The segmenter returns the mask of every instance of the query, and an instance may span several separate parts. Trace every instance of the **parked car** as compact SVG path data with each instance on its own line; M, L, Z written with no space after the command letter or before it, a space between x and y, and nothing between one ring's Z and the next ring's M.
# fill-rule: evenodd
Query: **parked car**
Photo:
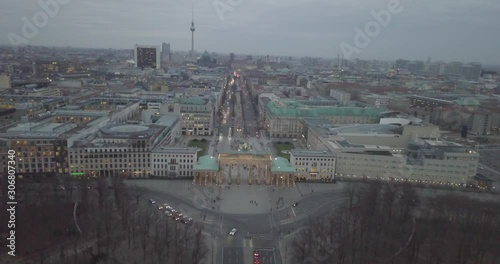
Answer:
M190 224L192 222L192 218L187 216L184 216L180 221L185 224Z

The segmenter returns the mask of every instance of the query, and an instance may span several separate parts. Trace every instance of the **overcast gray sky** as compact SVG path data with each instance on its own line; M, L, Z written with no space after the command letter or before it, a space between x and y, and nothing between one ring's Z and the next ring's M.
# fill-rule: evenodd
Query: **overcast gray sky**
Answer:
M195 8L195 50L202 51L287 56L323 56L334 57L341 52L340 43L344 42L354 46L355 26L364 30L365 24L374 20L369 11L387 9L388 0L157 0L63 0L70 2L60 6L60 10L54 17L50 17L46 26L41 27L34 37L26 39L33 45L109 48L132 48L134 44L159 45L163 42L170 42L172 50L190 50L191 3ZM354 57L365 59L391 59L404 58L426 60L428 56L435 60L470 62L476 61L488 64L500 64L500 0L399 0L403 9L401 13L392 15L390 23L371 39L370 44ZM38 1L28 0L0 0L0 43L9 44L8 34L13 33L22 36L23 16L32 21L35 13L43 10ZM232 10L223 13L222 20L213 3L233 4Z

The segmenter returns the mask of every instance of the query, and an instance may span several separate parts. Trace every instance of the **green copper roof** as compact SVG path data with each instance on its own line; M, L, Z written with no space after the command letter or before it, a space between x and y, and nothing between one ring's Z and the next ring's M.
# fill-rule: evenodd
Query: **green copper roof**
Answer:
M199 97L188 97L184 98L177 98L175 101L176 103L190 105L204 105L207 103L206 100L203 99Z
M290 164L288 160L284 158L280 157L277 157L272 160L271 168L271 172L274 173L296 173L296 169L290 166Z
M268 112L272 115L278 116L289 117L314 117L337 116L358 116L375 117L379 117L381 113L388 110L381 108L377 108L343 107L321 106L315 107L307 106L301 103L294 101L290 101L282 100L277 102L269 102L266 107Z
M219 165L216 157L206 155L199 158L197 164L193 166L193 170L196 171L219 171Z
M454 100L454 103L461 106L479 106L480 104L478 99L474 98L462 98L464 99L460 99Z

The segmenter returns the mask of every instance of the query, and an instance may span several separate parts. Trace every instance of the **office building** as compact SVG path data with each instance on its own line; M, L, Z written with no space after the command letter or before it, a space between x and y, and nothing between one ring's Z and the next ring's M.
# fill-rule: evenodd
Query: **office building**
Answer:
M266 106L266 116L265 120L268 132L271 137L301 138L303 134L304 124L303 120L307 118L322 118L336 124L365 124L378 123L380 118L380 114L386 110L382 108L370 108L348 107L320 106L308 105L292 100L270 101Z
M14 127L7 129L5 133L0 134L1 164L1 172L6 172L7 161L6 156L8 150L16 150L15 164L17 177L20 179L27 179L37 181L47 178L54 178L56 175L68 173L68 139L79 130L76 124L67 123L67 124L44 122L38 123L22 123Z
M309 123L309 130L307 134L307 147L312 150L327 151L331 152L336 158L335 177L355 179L373 179L403 182L410 182L439 185L462 186L472 182L477 171L479 154L476 148L462 145L440 139L440 134L437 126L423 123L407 122L400 120L400 124L386 124L356 125L337 127Z
M11 88L11 80L10 76L6 75L0 75L0 90L7 89Z
M134 51L135 61L135 66L136 68L145 69L149 68L152 69L159 69L161 66L161 56L160 47L158 46L135 45Z
M118 176L134 178L143 178L151 175L151 152L156 146L160 144L169 132L169 127L154 124L146 125L138 125L126 124L110 124L100 129L95 133L74 141L69 151L70 174L74 176Z
M193 176L193 167L197 162L197 148L187 147L189 148L177 148L173 147L157 146L151 153L151 166L152 176L157 177L186 177Z
M331 97L336 99L341 105L347 105L350 101L351 97L350 93L345 92L340 90L332 89L330 91L330 95Z
M163 43L162 46L162 52L161 50L162 58L162 65L163 63L165 65L171 61L171 54L170 43Z
M163 109L162 113L176 114L180 116L181 122L181 131L182 135L212 135L213 133L215 113L215 107L214 102L210 99L194 96L188 97L177 98L167 106L167 109Z
M371 106L378 108L386 108L389 106L390 98L391 97L379 95L368 95L370 96L366 96L366 103Z
M336 160L334 155L329 151L300 150L296 149L292 149L290 152L290 165L296 169L296 180L314 180L331 181L334 179L335 169Z

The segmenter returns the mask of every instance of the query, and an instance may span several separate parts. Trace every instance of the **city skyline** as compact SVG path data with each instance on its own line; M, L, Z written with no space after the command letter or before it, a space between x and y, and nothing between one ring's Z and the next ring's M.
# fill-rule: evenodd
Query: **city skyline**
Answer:
M375 19L371 13L385 10L390 1L366 2L362 0L355 3L299 0L283 3L276 1L238 1L232 6L222 0L210 1L201 0L193 2L197 18L197 51L230 52L250 54L270 54L282 56L334 57L341 52L340 43L354 44L355 28L364 29L365 24ZM429 56L434 60L450 61L479 62L483 64L499 64L500 58L497 44L500 39L491 32L500 32L500 19L496 15L500 9L500 3L485 0L480 3L465 0L457 1L447 0L432 4L432 10L423 12L427 2L399 1L401 13L393 14L386 27L381 27L380 33L371 38L370 43L351 58L387 60L406 58L414 60L425 60ZM191 38L190 28L192 2L172 1L165 3L154 0L140 2L128 0L116 5L94 1L79 2L71 1L59 6L54 16L50 16L45 26L39 28L38 34L28 40L30 45L65 46L76 46L84 48L130 48L137 42L155 46L166 41L171 43L173 50L189 50ZM5 26L0 31L0 43L9 44L9 32L21 36L26 19L31 21L34 14L44 10L38 2L6 1L2 10L0 20Z

